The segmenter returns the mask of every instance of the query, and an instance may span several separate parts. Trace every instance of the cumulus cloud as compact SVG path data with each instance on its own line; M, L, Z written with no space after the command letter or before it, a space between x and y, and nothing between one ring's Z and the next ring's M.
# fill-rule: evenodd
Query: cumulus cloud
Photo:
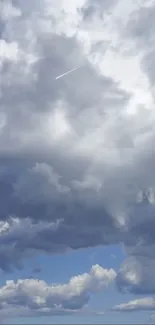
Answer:
M123 0L107 1L75 0L70 3L62 0L24 1L18 0L10 1L1 2L0 43L0 190L1 195L0 216L1 226L0 245L0 268L7 271L12 267L22 267L21 261L32 254L60 252L84 247L118 243L124 243L126 251L129 256L120 269L117 279L118 288L135 292L149 292L154 290L154 233L155 225L154 218L155 212L153 195L147 200L143 198L138 204L137 198L141 190L155 192L154 166L155 160L154 140L155 136L154 127L155 120L154 107L154 77L153 73L154 57L154 2L142 0L135 4L128 1L126 7ZM84 66L74 73L56 81L55 77L79 65ZM144 264L149 266L143 270Z
M4 318L10 318L15 315L28 317L33 316L40 316L62 314L62 315L79 310L87 304L90 298L90 295L96 293L112 282L116 276L116 272L112 269L105 269L98 265L93 265L89 273L85 273L71 278L67 284L54 284L48 285L45 281L36 279L28 279L18 280L15 283L13 280L7 281L5 285L0 288L0 316Z

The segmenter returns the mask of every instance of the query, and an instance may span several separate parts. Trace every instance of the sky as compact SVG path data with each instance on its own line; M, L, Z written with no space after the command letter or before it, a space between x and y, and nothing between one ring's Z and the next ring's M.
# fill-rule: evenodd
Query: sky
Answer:
M132 1L116 0L0 0L0 324L9 324L155 324L155 149L155 1L149 0Z

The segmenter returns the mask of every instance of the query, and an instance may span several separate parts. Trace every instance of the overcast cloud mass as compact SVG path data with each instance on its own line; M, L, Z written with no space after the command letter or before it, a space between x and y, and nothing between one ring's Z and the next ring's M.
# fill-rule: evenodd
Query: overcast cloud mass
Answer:
M93 265L90 272L72 277L68 283L55 285L47 284L45 280L29 279L8 282L0 287L0 316L3 321L8 317L45 315L73 313L87 305L91 294L95 293L114 281L117 291L136 295L132 301L111 307L111 309L122 311L145 310L155 310L155 231L155 146L155 1L141 0L133 3L129 0L40 0L0 0L0 265L1 271L10 272L16 269L22 270L25 261L33 256L58 254L90 247L123 244L126 256L117 274L114 269L105 269L98 265ZM83 67L57 80L58 76L78 66Z

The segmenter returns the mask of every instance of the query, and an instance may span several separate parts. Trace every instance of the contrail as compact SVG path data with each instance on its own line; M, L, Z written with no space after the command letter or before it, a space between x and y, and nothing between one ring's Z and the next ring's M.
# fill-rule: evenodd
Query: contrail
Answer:
M72 69L65 73L56 77L56 80L63 77L64 76L80 68L82 66L78 67L77 67L73 69Z

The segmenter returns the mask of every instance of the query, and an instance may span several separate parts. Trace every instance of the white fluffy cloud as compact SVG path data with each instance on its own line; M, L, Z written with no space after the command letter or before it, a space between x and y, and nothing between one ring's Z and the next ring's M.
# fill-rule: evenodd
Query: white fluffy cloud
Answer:
M29 317L34 316L41 316L72 313L84 307L89 302L90 295L98 292L108 285L115 279L116 275L115 271L112 269L105 269L98 265L93 265L89 273L85 273L71 278L67 284L54 284L48 285L44 280L30 279L18 280L15 282L11 280L6 282L4 286L0 288L0 314L1 318L10 318L16 315Z

